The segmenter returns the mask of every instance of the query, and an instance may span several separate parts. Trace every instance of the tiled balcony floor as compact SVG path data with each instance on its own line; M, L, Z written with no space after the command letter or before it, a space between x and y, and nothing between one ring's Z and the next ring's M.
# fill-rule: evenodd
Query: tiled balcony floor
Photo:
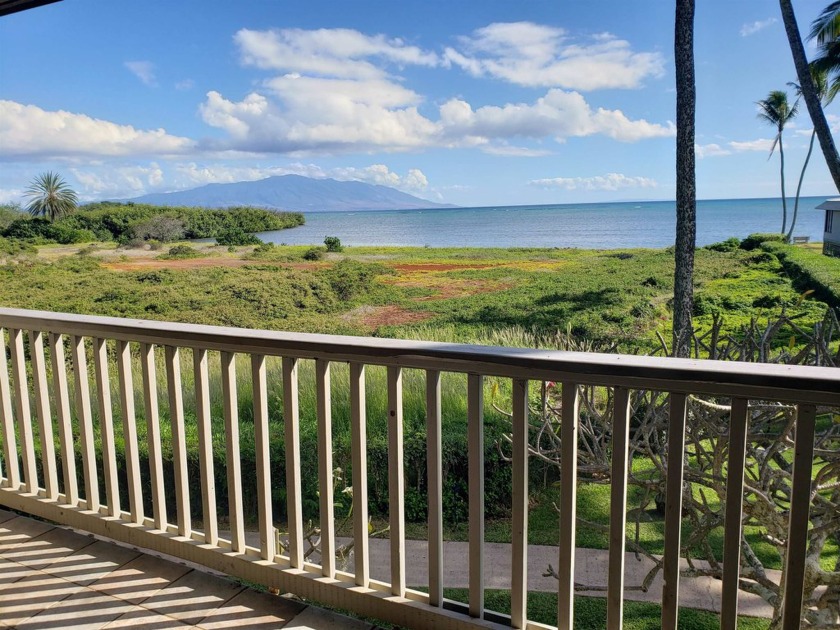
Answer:
M52 628L162 630L172 628L196 628L218 630L229 628L267 630L275 628L325 630L339 629L368 630L370 625L288 599L253 590L231 581L186 566L0 509L0 627L26 629Z

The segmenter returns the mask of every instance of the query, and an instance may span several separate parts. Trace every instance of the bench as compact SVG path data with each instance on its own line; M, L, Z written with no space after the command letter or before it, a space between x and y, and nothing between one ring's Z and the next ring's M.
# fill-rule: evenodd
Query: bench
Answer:
M793 236L792 239L792 243L795 244L805 244L809 242L809 236Z

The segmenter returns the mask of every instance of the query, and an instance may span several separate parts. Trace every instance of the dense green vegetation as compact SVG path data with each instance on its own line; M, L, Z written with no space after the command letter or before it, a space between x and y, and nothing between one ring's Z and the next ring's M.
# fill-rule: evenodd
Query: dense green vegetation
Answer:
M840 263L838 259L822 255L818 249L797 247L775 243L765 243L762 248L778 257L784 269L792 281L793 286L803 291L812 290L816 298L835 307L840 307Z
M35 240L39 242L76 243L97 240L127 243L134 238L165 240L212 238L233 232L250 233L288 228L303 224L303 215L299 213L277 212L255 207L239 207L224 209L210 209L194 207L168 207L129 203L100 202L80 207L77 211L53 221L41 218L20 217L12 221L0 232L0 236L8 238ZM169 219L169 226L161 226L161 218ZM172 238L161 238L160 234L172 234ZM180 225L180 229L172 225L173 221Z

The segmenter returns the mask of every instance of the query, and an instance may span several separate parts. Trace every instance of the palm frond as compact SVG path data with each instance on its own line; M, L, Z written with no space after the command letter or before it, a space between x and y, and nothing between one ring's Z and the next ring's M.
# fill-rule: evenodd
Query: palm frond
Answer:
M815 38L820 45L836 39L840 36L840 0L836 0L830 3L812 23L808 38L813 40Z

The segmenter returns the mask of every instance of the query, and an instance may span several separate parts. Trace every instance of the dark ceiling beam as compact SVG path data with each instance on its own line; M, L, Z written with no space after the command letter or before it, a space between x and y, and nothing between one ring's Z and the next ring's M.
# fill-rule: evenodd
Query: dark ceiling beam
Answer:
M0 0L0 17L49 4L60 1L61 0Z

